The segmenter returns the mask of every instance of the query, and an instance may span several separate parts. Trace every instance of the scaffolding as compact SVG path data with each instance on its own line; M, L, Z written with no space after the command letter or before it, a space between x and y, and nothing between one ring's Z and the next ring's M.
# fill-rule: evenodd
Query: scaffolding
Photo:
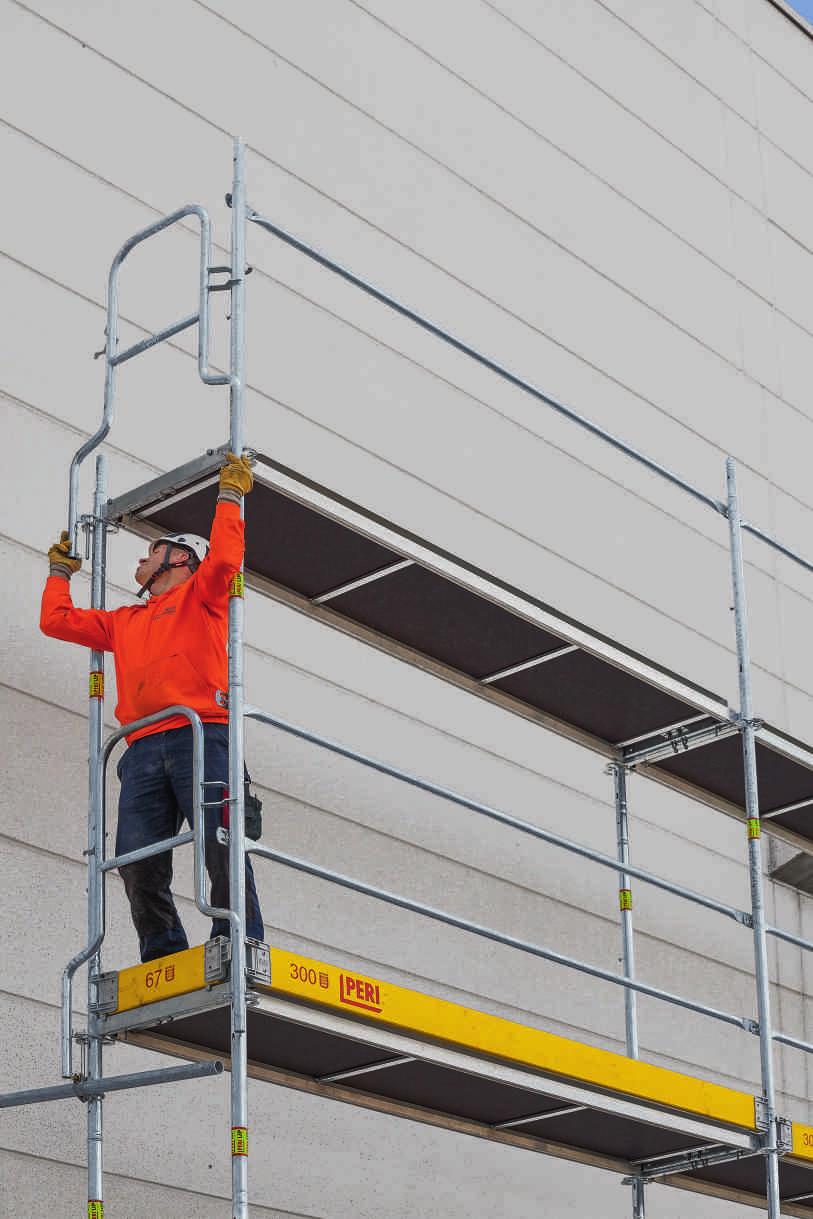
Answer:
M741 516L734 461L726 460L726 500L717 500L248 207L242 141L235 140L229 266L213 265L209 216L200 205L184 206L128 239L112 262L108 285L103 418L98 431L76 452L70 467L68 528L76 554L83 529L92 558L91 605L105 608L107 532L120 525L149 538L180 530L207 532L224 452L244 452L246 232L252 223L617 450L727 520L739 680L739 708L655 663L257 452L244 567L229 588L229 909L214 908L207 899L203 831L205 800L203 723L192 709L175 705L104 736L104 655L91 651L89 664L88 941L64 969L61 997L61 1084L0 1096L0 1108L77 1097L87 1105L88 1219L103 1219L103 1096L114 1091L231 1071L232 1219L249 1216L247 1078L252 1077L507 1144L621 1172L631 1188L633 1219L644 1219L652 1180L768 1208L768 1216L813 1215L813 1128L789 1120L776 1109L774 1044L813 1053L813 1045L773 1027L767 947L770 936L812 952L813 942L768 923L760 845L763 823L784 840L813 853L813 748L756 718L752 701L742 535L749 534L811 572L813 564ZM616 973L244 838L245 720L266 725L617 874L623 970ZM617 854L610 856L247 704L244 695L244 584L582 745L603 758L615 793ZM623 988L626 1054L615 1054L245 938L245 856L252 855ZM113 422L117 368L132 358L190 328L197 327L197 368L204 385L229 387L230 439L177 469L114 499L108 497L104 454L97 454L92 512L79 512L79 467L104 441ZM632 880L640 881L736 923L753 935L756 1015L723 1010L645 982L635 974ZM633 770L746 823L751 905L742 910L631 864L626 779ZM206 916L228 919L231 934L150 964L103 972L106 874L119 866L189 843L194 849L195 905ZM186 717L193 733L193 830L124 856L106 857L105 775L112 751L124 736L173 716ZM702 1015L759 1039L761 1084L757 1096L645 1063L639 1057L636 999L639 993ZM143 241L190 218L200 226L198 311L119 351L118 278L123 262ZM181 1066L117 1076L103 1074L103 1045L117 1038L190 1060ZM213 373L209 366L211 292L230 292L230 372ZM87 965L87 1031L73 1033L73 982Z

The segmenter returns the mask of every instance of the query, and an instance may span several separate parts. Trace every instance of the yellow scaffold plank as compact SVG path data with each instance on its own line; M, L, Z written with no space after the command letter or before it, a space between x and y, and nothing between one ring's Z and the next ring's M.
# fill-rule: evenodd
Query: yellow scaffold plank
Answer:
M813 1161L813 1127L794 1122L792 1126L792 1149L791 1154L796 1158Z
M748 1130L756 1129L754 1096L639 1061L446 1001L348 970L271 947L271 991L380 1023L428 1039L446 1042L484 1056L506 1060L564 1078ZM809 1158L813 1159L813 1142Z
M120 971L118 975L118 997L117 1012L125 1012L144 1005L196 991L205 987L206 983L204 968L205 944Z

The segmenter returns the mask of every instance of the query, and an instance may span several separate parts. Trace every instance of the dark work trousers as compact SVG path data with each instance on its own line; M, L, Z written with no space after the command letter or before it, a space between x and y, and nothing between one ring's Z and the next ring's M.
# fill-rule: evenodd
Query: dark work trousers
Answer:
M177 835L184 821L192 823L193 803L192 762L192 728L183 727L139 738L128 747L117 765L121 784L115 852L120 855ZM142 961L148 961L189 947L170 889L173 874L171 850L122 867L120 871L130 905L131 914L138 936ZM222 821L222 807L205 809L205 861L211 884L210 905L229 908L228 847L217 842L216 832ZM204 723L204 780L217 780L228 786L228 725ZM251 862L246 858L246 935L262 941L265 934ZM211 934L229 936L231 927L227 919L214 919ZM206 787L205 801L217 800L222 793L218 787Z

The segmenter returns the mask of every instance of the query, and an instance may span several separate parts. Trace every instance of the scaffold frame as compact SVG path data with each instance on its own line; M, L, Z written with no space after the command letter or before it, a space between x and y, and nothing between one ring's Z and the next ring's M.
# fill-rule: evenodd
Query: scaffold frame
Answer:
M726 499L715 498L253 210L246 201L244 144L234 141L229 266L212 265L210 216L197 203L180 208L128 239L113 260L108 283L103 416L100 429L79 448L69 467L68 530L76 554L82 528L91 546L91 606L105 607L107 533L120 523L150 537L149 505L165 509L192 487L210 487L223 451L245 451L245 296L247 227L253 224L677 488L727 521L739 687L738 709L525 597L374 518L266 459L259 481L269 490L354 530L391 556L386 565L309 597L306 610L329 622L336 602L359 588L417 565L551 636L555 644L535 657L460 682L522 714L530 714L500 684L533 666L583 653L640 680L684 708L683 717L617 742L541 710L530 717L603 755L616 813L616 855L604 854L246 703L244 691L244 582L301 608L299 595L245 569L231 584L229 599L229 788L233 795L229 823L230 907L215 909L207 900L203 845L203 731L199 716L189 708L173 706L104 737L104 654L89 653L88 901L88 941L64 969L61 997L61 1072L67 1083L0 1096L0 1108L77 1097L87 1105L88 1219L104 1219L103 1099L106 1092L216 1074L230 1065L233 1219L249 1219L247 1078L257 1069L248 1059L248 1013L261 1010L282 1021L294 1019L265 973L262 954L276 951L247 940L245 926L245 859L254 856L621 987L624 993L626 1061L640 1063L636 998L640 993L734 1026L759 1040L761 1085L753 1127L718 1141L710 1130L683 1114L684 1134L711 1141L629 1162L633 1219L645 1219L647 1183L758 1157L764 1162L768 1219L812 1212L799 1208L813 1191L781 1195L779 1162L789 1154L813 1160L801 1154L791 1125L777 1110L773 1050L777 1042L813 1054L813 1045L773 1028L767 945L770 936L813 952L813 942L768 923L761 846L762 826L811 851L813 840L782 819L813 802L813 748L783 736L757 719L753 705L742 534L748 534L811 573L813 563L741 516L735 461L726 459ZM375 886L244 838L244 723L249 719L308 742L545 844L574 854L617 874L623 968L619 974ZM106 873L134 857L105 856L105 772L112 749L125 734L171 715L184 715L192 726L195 804L193 830L136 853L139 859L191 842L194 852L195 902L202 913L230 921L229 946L217 948L220 972L160 1008L115 1009L105 997L111 975L102 971ZM79 472L83 461L105 441L114 419L116 369L132 358L197 325L197 372L204 384L229 388L229 443L114 500L108 497L105 454L97 454L92 512L79 513ZM636 976L632 903L633 878L736 922L753 936L756 1015L725 1011L647 983ZM627 778L634 769L745 820L751 903L743 911L636 866L631 860ZM125 258L145 240L191 217L200 227L198 311L119 352L118 275ZM192 1053L186 1066L105 1078L101 1051L111 1035L177 1053L156 1030L161 1020L228 1010L228 1053ZM742 756L742 801L738 802L658 770L665 758L738 740ZM810 796L759 811L758 750L770 750L811 773ZM412 1062L423 1053L406 1027L368 1035L391 1059L314 1078L321 1094L352 1102L344 1081L354 1075ZM530 1145L512 1127L589 1108L589 1088L559 1080L551 1089L553 1110L492 1125L502 1141ZM230 291L229 372L213 372L209 365L209 294L217 289ZM531 1064L478 1067L432 1039L435 1066L494 1076L534 1090ZM83 1065L76 1069L72 1011L73 977L87 964L88 1028L82 1033ZM311 1008L297 1008L299 1023L352 1040L359 1026ZM592 1096L596 1106L656 1124L666 1105L648 1115L604 1086ZM259 1076L295 1086L276 1065ZM376 640L359 617L359 637Z

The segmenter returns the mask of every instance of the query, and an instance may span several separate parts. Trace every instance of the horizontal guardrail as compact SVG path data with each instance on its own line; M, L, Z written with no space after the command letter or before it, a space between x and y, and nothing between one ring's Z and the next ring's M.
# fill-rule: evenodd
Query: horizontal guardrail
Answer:
M751 926L750 914L637 867L565 838L471 798L376 759L282 719L248 704L244 710L245 717L264 723L413 787L431 794L544 842L558 847L613 871L634 877L653 886L725 916L747 927Z
M679 489L720 515L728 516L727 504L708 494L654 459L547 393L414 310L284 229L265 216L249 208L246 214L247 219L308 258L490 371L505 381L549 407L560 415ZM742 529L808 571L813 572L813 563L756 526L742 521Z
M407 898L257 843L246 847L246 852L398 907L554 963L706 1016L753 1033L758 1031L754 1021L701 1003L565 955L540 945L534 944L416 901Z

